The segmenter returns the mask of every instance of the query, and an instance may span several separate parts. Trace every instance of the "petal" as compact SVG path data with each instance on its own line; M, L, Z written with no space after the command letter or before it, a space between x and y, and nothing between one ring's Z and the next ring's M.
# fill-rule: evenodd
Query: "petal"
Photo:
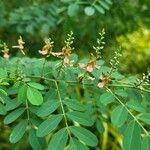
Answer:
M86 65L81 63L79 63L80 68L84 68Z
M59 56L64 55L64 52L52 52L50 53L54 56Z
M88 79L94 81L95 79L96 78L90 77L88 77Z
M4 53L3 57L6 59L10 58L9 57L9 54L8 53Z
M88 72L92 72L93 70L93 66L92 65L88 65L86 69Z
M64 60L64 64L69 64L69 62L70 62L68 57L65 57Z
M97 86L100 88L102 88L106 85L105 84L104 82L100 82L100 84L99 82Z
M102 67L97 65L95 67L96 69L100 69Z
M45 55L49 52L47 50L41 51L43 50L39 50L39 53L43 55Z

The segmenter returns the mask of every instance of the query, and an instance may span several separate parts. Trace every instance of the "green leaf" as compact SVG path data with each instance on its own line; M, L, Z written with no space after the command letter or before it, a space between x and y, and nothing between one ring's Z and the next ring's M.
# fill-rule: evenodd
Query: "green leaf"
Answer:
M7 77L7 71L4 69L0 68L0 79L6 79Z
M11 99L13 100L8 100L5 106L6 110L9 111L15 109L20 105L21 105L21 101L20 103L17 99Z
M131 99L137 102L137 99L140 103L142 100L142 96L139 90L137 89L135 89L131 88L127 90L128 94L130 98Z
M64 150L67 142L68 137L68 133L66 128L64 128L58 131L58 132L54 134L48 146L48 150Z
M34 129L30 129L29 132L29 142L31 146L33 149L34 150L43 150L42 142L42 138L38 138L36 135L36 130Z
M138 119L139 119L149 125L150 125L150 113L144 113L140 115L139 115Z
M46 33L48 33L50 29L50 25L46 23L44 24L43 24L41 28L41 32Z
M76 16L78 12L79 8L79 5L76 3L72 4L70 4L68 8L68 15L71 17Z
M142 143L141 150L150 150L150 137L143 137Z
M32 87L39 90L44 90L46 88L44 86L38 83L34 82L28 82L27 84L31 87Z
M18 118L24 113L25 109L26 108L19 108L15 110L8 114L4 119L4 124L9 124L16 120Z
M25 132L26 128L28 124L29 123L25 120L22 121L18 124L15 126L10 135L9 139L11 143L15 143L19 141L23 136Z
M41 105L43 103L43 99L42 95L38 90L34 88L28 87L27 92L27 97L28 99L32 105Z
M117 106L112 112L111 116L111 120L114 125L119 126L123 125L126 120L128 116L128 113L125 107L121 105L119 106Z
M103 93L100 97L100 102L105 105L109 104L110 103L114 102L115 98L112 94L107 92L108 93Z
M73 121L75 121L82 125L87 126L92 126L93 124L93 122L89 114L84 113L75 111L70 111L72 112L68 112L66 113L67 117Z
M146 111L144 107L143 105L142 107L142 104L136 101L132 100L129 101L125 104L130 108L138 112L140 112L144 113Z
M105 12L105 11L102 7L98 5L94 5L95 9L102 14L106 13Z
M80 111L85 111L85 109L84 105L83 105L78 101L74 99L75 100L71 99L67 99L62 102L70 109Z
M4 106L4 104L3 106L0 102L0 115L5 115L7 112Z
M131 121L128 125L126 130L124 134L123 145L123 150L141 150L141 130L139 126L135 121Z
M70 130L76 137L87 145L93 147L95 147L98 143L97 137L91 132L88 130L84 128L80 127L70 126L72 127L69 127Z
M105 0L107 3L111 5L112 4L112 0Z
M37 132L37 136L40 137L42 137L48 134L57 127L61 120L62 120L63 116L60 114L58 115L54 115L49 118L42 123L41 124L38 128Z
M80 142L76 139L75 138L71 138L70 141L70 145L69 143L70 150L89 150L89 148L85 145Z
M23 102L27 99L27 87L28 86L24 85L20 87L18 91L18 96L17 97L18 101Z
M103 125L101 120L97 120L96 123L96 127L99 133L103 133L105 130L104 126Z
M104 1L99 1L99 2L103 8L107 9L108 11L110 9L109 5L107 5L109 4Z
M50 114L56 110L60 105L60 103L56 98L55 100L51 100L47 101L41 105L41 106L38 110L36 114L41 117L44 117Z
M117 89L119 90L115 90L115 94L122 97L127 97L128 95L128 93L123 89Z
M95 13L95 9L93 7L89 6L87 7L85 7L84 11L87 16L91 16Z
M0 92L6 96L8 96L7 92L5 90L1 89L0 88Z

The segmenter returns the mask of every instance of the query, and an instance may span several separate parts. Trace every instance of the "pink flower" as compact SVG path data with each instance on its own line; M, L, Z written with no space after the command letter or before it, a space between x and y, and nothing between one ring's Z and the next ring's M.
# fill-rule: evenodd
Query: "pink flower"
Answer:
M82 64L79 63L80 68L85 68L86 65L81 63Z
M107 77L101 76L100 79L101 80L98 84L97 86L100 88L102 88L107 84L110 79Z
M46 49L44 50L39 50L39 53L43 55L47 55L48 54L48 50Z
M69 54L65 52L61 51L63 52L51 52L52 55L58 57L59 56L63 56L64 58L64 64L69 64L70 62L69 58Z
M12 46L12 48L16 48L20 49L23 54L25 55L24 50L23 52L25 42L23 41L21 35L20 38L18 40L18 45L14 46Z
M96 60L94 60L90 61L90 62L86 64L82 64L82 63L78 65L82 68L84 68L89 72L91 72L95 69L93 68L99 69L101 67L96 65Z
M58 56L56 57L64 55L64 52L52 52L50 53L54 56Z
M9 59L10 55L9 56L8 52L4 52L3 56L5 59Z
M69 58L67 57L69 56L65 56L64 59L64 64L69 64L70 62Z

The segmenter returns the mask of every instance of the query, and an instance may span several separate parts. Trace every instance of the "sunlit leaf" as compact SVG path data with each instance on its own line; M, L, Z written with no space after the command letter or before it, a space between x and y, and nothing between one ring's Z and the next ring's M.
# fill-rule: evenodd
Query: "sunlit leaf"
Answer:
M32 105L41 105L43 103L43 99L42 95L38 90L34 88L28 87L27 92L27 97L28 99Z

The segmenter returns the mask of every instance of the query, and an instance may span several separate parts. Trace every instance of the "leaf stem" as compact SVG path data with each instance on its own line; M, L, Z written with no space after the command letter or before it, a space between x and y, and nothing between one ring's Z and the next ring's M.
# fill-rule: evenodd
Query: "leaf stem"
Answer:
M30 118L29 109L28 100L26 98L26 105L27 115L27 119L29 122Z
M106 88L116 99L124 108L125 106L125 108L131 116L139 125L147 136L149 136L149 133L148 132L139 121L132 113L120 99L108 88Z
M71 136L68 124L67 119L63 105L63 104L59 90L57 81L56 80L54 81L58 95L59 100L61 105L62 112L64 117L65 124L69 135L71 139Z
M133 85L127 84L123 83L125 84L107 84L107 86L116 87L122 87L129 88L133 88L146 92L150 93L150 90L142 88L143 87L137 87ZM49 81L55 82L55 81L59 82L63 80L58 80L50 78L47 78L43 76L44 77L38 76L25 76L31 78L43 79ZM76 81L66 81L66 83L73 84L79 84L87 86L92 86L95 84L91 83L87 83L83 82L85 83L81 82L83 83Z

